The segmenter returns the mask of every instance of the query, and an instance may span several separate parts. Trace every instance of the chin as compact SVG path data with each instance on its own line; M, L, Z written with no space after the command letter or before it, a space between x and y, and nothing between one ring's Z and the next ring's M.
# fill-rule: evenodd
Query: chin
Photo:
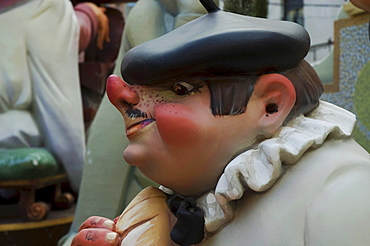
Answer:
M153 162L155 158L152 153L145 151L146 150L140 147L142 146L134 145L130 145L124 150L123 155L124 160L129 164L129 165L138 167L141 172L147 177L153 181L158 182L158 181L153 179L152 176L156 173L157 167ZM152 158L147 158L150 157Z
M138 149L129 145L124 151L123 153L123 157L126 162L131 165L135 166L139 166L143 155L144 154L140 154L140 151L136 150Z

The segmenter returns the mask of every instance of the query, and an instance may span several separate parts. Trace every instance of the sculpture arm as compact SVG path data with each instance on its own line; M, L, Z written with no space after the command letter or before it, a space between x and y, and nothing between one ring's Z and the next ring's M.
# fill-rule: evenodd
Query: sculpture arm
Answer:
M139 44L153 39L165 34L165 26L163 17L164 11L159 3L155 1L151 0L142 0L137 2L135 6L131 11L126 23L125 29L124 31L129 43L131 48Z
M24 28L27 32L27 38L26 42L28 54L28 66L34 94L33 105L33 112L42 132L46 148L52 152L58 161L62 163L70 179L72 187L77 190L80 183L85 147L84 140L84 132L81 95L80 90L78 71L78 25L71 3L66 0L43 0L34 5L37 7L29 9L31 19ZM44 23L48 23L47 27Z

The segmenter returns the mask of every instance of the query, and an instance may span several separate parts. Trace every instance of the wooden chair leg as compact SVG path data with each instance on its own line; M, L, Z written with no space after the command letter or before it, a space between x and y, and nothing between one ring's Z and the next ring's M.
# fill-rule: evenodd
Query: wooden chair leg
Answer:
M50 209L48 205L44 202L35 202L35 188L24 188L20 189L20 198L19 205L21 210L22 216L24 220L28 220L37 221L45 219L49 213Z
M59 183L55 185L55 189L54 194L53 204L56 208L61 209L67 209L71 207L74 203L75 199L74 199L73 195L68 192L66 192L62 193L61 184L62 183Z

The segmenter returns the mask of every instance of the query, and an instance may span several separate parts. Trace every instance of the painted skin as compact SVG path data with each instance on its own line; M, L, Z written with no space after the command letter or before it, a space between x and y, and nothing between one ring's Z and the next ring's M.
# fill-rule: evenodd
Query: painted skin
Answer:
M110 100L123 116L126 127L126 133L130 142L123 155L126 161L131 165L137 166L147 177L184 195L200 195L215 186L218 179L225 165L239 152L251 145L257 137L256 123L249 113L233 116L214 116L210 108L210 95L207 84L199 79L163 84L156 86L130 86L117 76L113 75L108 78L107 85L107 93ZM224 142L231 143L225 146ZM227 130L232 127L232 131Z

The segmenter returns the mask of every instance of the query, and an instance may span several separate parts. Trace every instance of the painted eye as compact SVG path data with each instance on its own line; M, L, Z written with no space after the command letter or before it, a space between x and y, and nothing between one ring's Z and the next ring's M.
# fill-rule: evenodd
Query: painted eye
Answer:
M188 83L184 82L178 82L174 84L174 91L176 95L188 95L194 92L194 86Z

